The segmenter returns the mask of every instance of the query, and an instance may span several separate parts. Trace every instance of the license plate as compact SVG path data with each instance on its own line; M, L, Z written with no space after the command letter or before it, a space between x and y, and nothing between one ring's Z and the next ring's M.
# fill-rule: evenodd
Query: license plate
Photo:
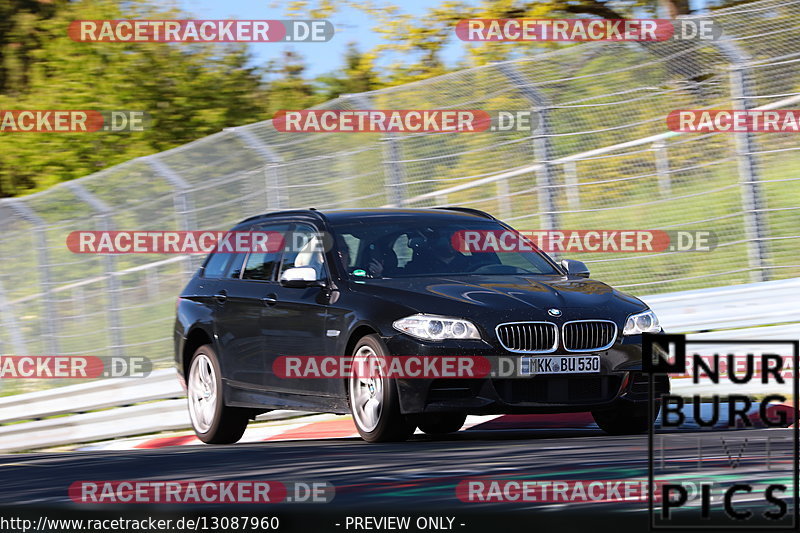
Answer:
M600 371L600 355L576 355L574 356L548 356L526 357L521 357L520 375L559 374L596 373Z

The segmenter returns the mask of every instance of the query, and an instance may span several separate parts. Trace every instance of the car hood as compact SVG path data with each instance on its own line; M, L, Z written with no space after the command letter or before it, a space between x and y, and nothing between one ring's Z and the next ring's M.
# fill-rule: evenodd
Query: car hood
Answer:
M497 321L549 319L548 309L561 309L563 320L602 318L621 321L630 314L646 309L646 305L636 298L616 290L604 283L592 279L560 276L546 276L472 275L466 276L380 279L366 280L357 284L361 290L397 303L401 303L421 313L459 316L464 318L479 317L485 318L488 310Z

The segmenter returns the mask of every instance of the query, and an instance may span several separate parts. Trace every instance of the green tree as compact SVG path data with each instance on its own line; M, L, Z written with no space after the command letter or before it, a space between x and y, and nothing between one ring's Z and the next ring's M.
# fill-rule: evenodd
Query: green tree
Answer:
M272 61L266 69L270 76L268 112L270 117L280 110L285 109L303 109L321 103L327 99L323 96L317 93L313 83L304 77L306 66L301 56L290 50L285 50L279 61Z
M24 52L5 54L5 89L0 92L0 109L80 109L107 110L122 109L147 111L152 118L150 128L143 132L121 133L0 133L0 196L11 196L45 188L59 182L83 176L130 159L171 148L229 127L269 119L270 96L261 69L251 66L252 58L242 44L78 43L67 37L67 26L75 19L189 18L188 14L175 9L165 9L147 0L137 0L123 3L110 0L80 0L75 2L59 3L56 9L36 14L33 10L19 9L14 12L12 28L0 37L27 42L22 33L35 36ZM19 50L9 41L3 49ZM12 2L16 4L37 4L33 2Z
M38 24L43 20L49 19L62 12L67 4L66 0L43 1L39 0L0 0L0 93L13 92L19 93L27 87L27 73L33 60L33 53L42 43L42 35Z
M322 94L326 100L337 98L341 95L366 92L378 89L384 86L383 82L379 77L374 65L374 54L360 52L356 43L350 42L347 48L344 59L344 67L338 71L318 76L316 82L321 85Z

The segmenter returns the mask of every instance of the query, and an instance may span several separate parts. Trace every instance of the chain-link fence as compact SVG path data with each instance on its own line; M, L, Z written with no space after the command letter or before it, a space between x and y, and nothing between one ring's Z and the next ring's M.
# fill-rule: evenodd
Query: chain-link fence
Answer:
M0 354L146 355L162 367L169 364L175 298L199 258L143 255L76 255L67 250L65 236L73 230L151 230L226 229L249 215L289 207L466 206L485 210L521 229L682 229L715 231L720 245L710 253L580 254L597 278L639 295L799 276L800 260L795 242L800 232L800 178L794 169L800 164L798 135L783 133L722 133L682 134L666 130L665 117L673 109L791 108L800 102L800 1L765 0L712 13L726 36L720 41L637 43L602 42L578 45L513 61L471 69L399 87L336 99L321 106L327 109L535 109L541 122L534 132L438 133L420 134L280 133L268 122L233 128L164 153L132 161L28 197L0 201L0 323Z

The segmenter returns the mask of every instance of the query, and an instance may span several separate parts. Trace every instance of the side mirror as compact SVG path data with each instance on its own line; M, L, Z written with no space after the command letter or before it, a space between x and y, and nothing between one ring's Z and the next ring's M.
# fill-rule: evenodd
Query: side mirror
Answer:
M311 267L295 267L285 270L279 279L282 286L287 287L301 288L313 286L324 286L324 281L318 278L316 270Z
M568 274L579 277L588 278L590 274L588 267L582 262L574 260L563 259L561 262L561 266L566 270Z

